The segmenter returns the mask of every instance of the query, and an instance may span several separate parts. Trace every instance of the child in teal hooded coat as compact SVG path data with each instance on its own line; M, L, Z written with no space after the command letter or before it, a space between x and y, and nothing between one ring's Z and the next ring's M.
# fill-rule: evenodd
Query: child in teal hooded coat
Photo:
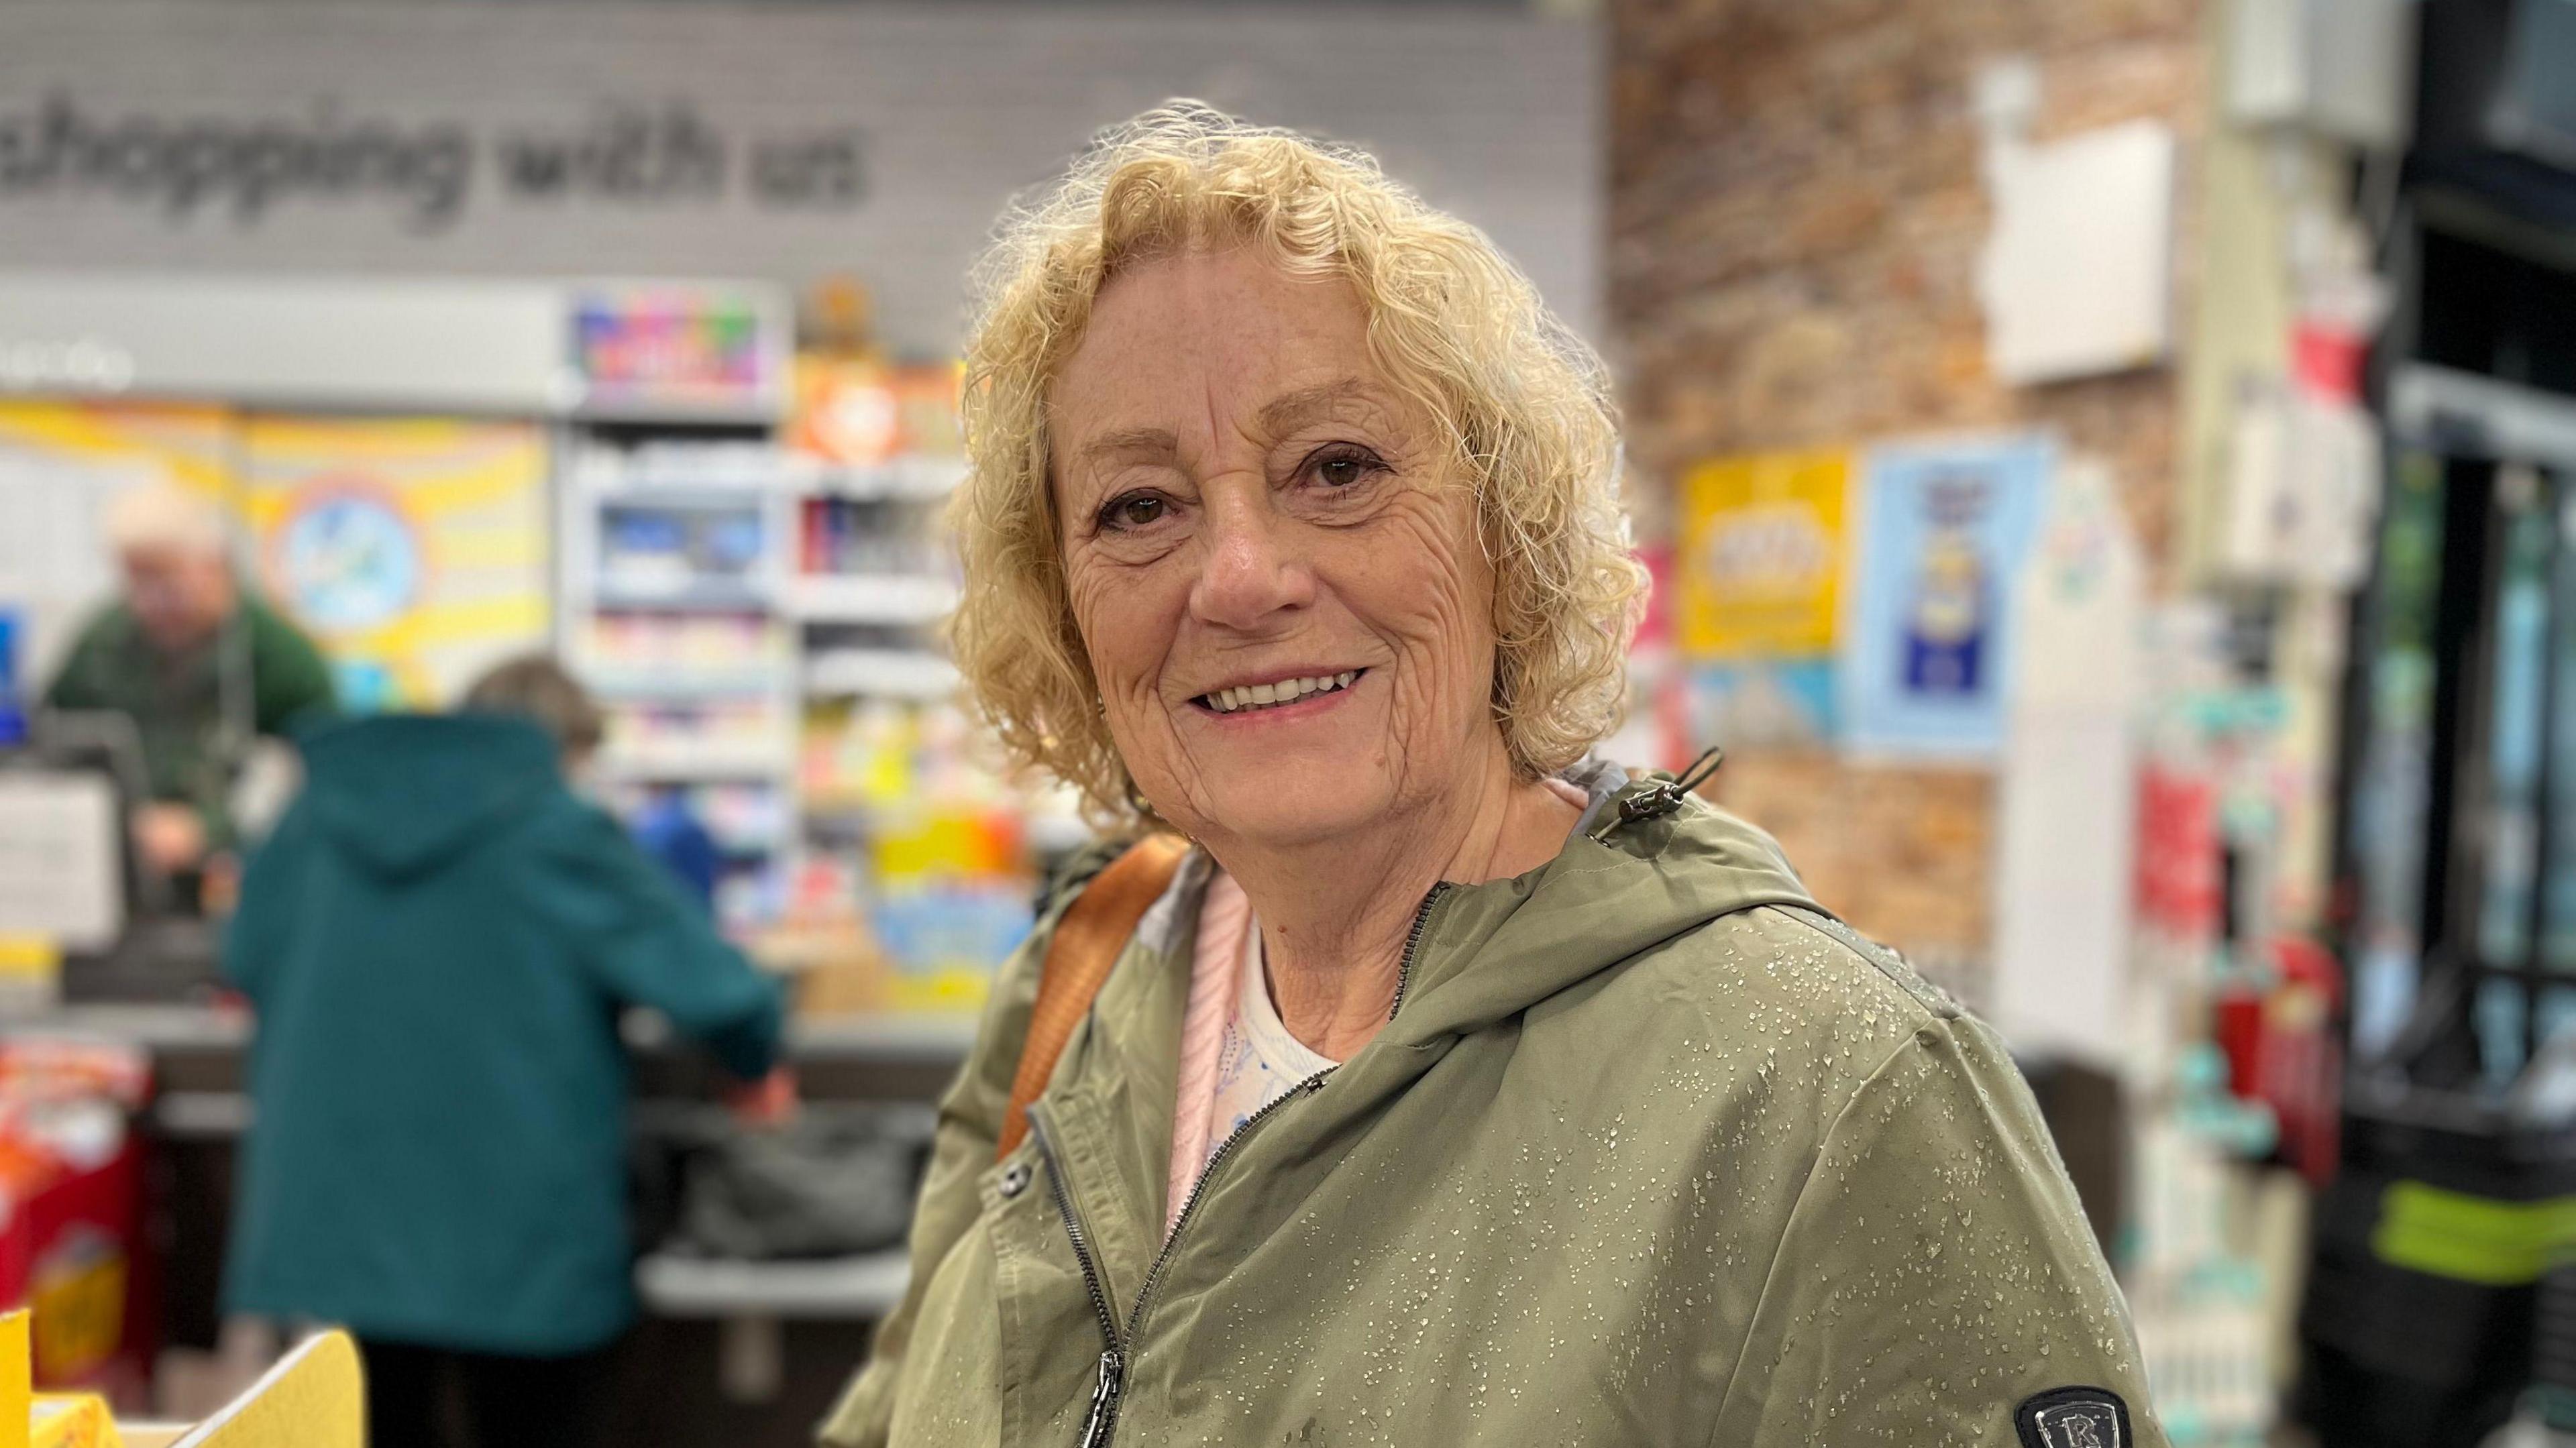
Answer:
M331 727L305 740L306 788L251 865L225 947L226 969L258 1011L249 1082L257 1113L244 1160L226 1293L234 1311L347 1324L368 1348L377 1447L429 1441L439 1395L462 1392L469 1420L522 1410L504 1399L553 1398L569 1413L599 1354L634 1318L625 1164L628 1065L616 1023L626 1005L654 1006L746 1082L771 1076L781 1030L781 991L717 936L705 911L635 847L616 822L567 788L563 760L597 741L597 714L550 661L524 660L489 675L468 705L532 700L547 724L501 713L384 717ZM553 1363L567 1370L552 1384L525 1371Z

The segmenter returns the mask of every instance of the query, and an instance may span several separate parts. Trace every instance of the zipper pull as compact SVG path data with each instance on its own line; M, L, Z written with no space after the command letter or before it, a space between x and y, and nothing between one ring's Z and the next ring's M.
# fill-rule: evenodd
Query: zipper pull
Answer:
M1700 755L1678 778L1651 786L1620 800L1611 817L1590 833L1595 842L1606 843L1610 835L1623 825L1676 812L1691 792L1714 773L1725 757L1722 747L1712 747Z
M1087 1420L1080 1441L1080 1448L1106 1448L1113 1433L1123 1381L1123 1359L1115 1348L1103 1350L1099 1359L1098 1374Z

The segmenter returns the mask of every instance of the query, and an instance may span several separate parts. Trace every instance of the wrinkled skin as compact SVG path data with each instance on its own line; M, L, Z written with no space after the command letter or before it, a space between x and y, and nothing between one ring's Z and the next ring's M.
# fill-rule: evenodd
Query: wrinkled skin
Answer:
M1111 281L1050 396L1052 477L1071 600L1115 741L1141 792L1160 814L1205 844L1254 897L1283 1015L1302 1040L1352 1044L1332 1022L1373 1023L1393 987L1395 937L1430 882L1514 873L1551 857L1574 813L1542 788L1516 779L1490 702L1497 647L1491 621L1494 575L1479 541L1475 502L1437 428L1375 366L1362 301L1343 280L1294 278L1248 250L1157 259ZM1271 711L1220 712L1207 697L1221 688L1349 672L1354 683Z

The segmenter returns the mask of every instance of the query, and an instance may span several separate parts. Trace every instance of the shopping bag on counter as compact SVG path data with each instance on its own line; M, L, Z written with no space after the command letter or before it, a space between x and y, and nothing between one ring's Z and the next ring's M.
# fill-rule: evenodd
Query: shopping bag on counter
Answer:
M808 1105L788 1125L762 1130L704 1126L683 1161L676 1227L667 1249L709 1256L742 1259L839 1257L883 1250L902 1244L909 1229L913 1201L929 1151L936 1119L920 1108Z

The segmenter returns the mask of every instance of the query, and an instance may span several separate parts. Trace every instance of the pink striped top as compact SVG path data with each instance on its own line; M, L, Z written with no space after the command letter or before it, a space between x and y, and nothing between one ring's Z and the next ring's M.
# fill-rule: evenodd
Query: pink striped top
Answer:
M1249 933L1251 906L1245 893L1226 871L1214 870L1204 894L1197 924L1192 974L1185 1013L1178 1078L1174 1140L1169 1166L1166 1233L1170 1232L1206 1158L1215 1106L1217 1070L1227 1026L1235 1012L1242 951Z

